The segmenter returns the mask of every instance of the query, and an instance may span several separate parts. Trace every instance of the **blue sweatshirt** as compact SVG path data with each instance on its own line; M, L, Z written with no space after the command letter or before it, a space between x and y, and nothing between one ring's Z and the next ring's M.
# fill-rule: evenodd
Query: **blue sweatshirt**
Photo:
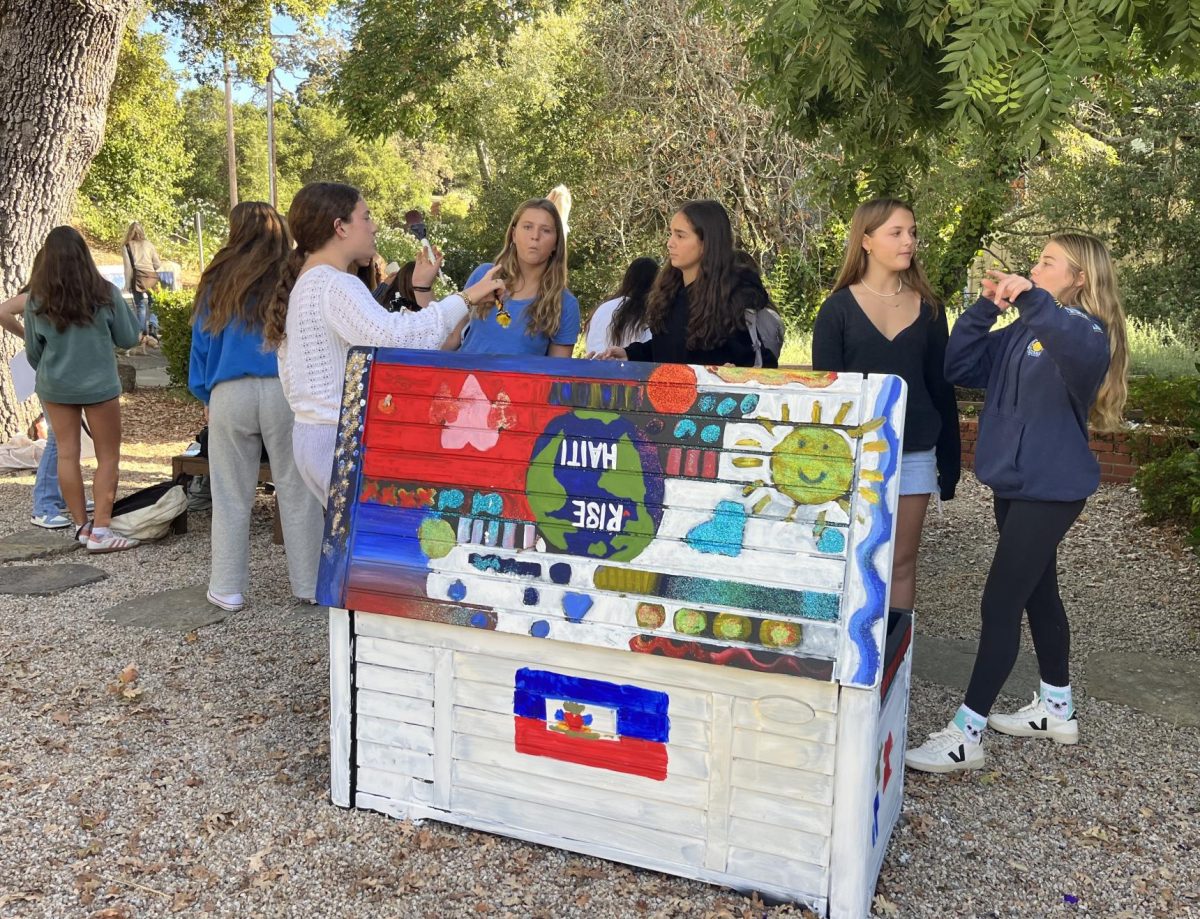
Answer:
M945 376L956 385L987 388L975 452L975 475L1000 498L1045 501L1076 501L1092 495L1099 485L1100 467L1089 447L1088 415L1109 367L1108 337L1100 321L1079 309L1059 306L1050 293L1036 287L1015 298L1019 319L1002 330L990 331L1000 312L993 302L983 297L960 316L951 332L946 353Z
M197 310L192 330L188 385L190 391L205 404L209 402L212 391L219 382L246 377L278 377L278 366L275 351L264 351L262 328L249 328L237 319L215 334L204 331L203 323L207 313L207 303L202 301Z

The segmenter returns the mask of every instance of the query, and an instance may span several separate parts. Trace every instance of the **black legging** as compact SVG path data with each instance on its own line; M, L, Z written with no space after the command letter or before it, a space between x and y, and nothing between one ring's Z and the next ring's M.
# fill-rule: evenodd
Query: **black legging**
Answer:
M986 716L1014 666L1019 651L1022 611L1027 612L1042 681L1054 686L1068 686L1070 637L1068 620L1059 595L1056 566L1057 547L1085 505L1085 500L1070 502L1043 502L994 498L999 538L980 604L982 624L978 651L964 703L977 714Z

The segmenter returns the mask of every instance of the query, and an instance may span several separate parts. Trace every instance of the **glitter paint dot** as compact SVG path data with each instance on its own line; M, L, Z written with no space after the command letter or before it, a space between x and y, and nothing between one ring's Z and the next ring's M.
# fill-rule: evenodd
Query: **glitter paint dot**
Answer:
M461 601L467 596L467 590L465 584L460 580L455 580L449 587L447 592L450 599L456 601Z
M732 397L727 397L720 402L716 410L718 415L723 416L727 416L733 413L738 404L737 400Z
M703 441L710 444L717 442L721 434L721 428L717 425L708 425L702 429L700 437Z
M677 423L674 429L674 437L677 439L688 439L695 435L697 428L695 422L688 418L684 418Z
M714 410L716 403L716 397L710 394L707 394L700 398L698 405L698 411L705 413L710 413Z
M544 638L548 636L550 630L549 623L544 620L538 620L531 625L529 631L531 636L540 638Z
M741 403L741 413L746 414L752 412L756 409L759 403L759 396L755 394L751 394L744 397Z
M531 587L525 589L523 596L523 603L527 606L535 606L538 604L540 597L537 589Z

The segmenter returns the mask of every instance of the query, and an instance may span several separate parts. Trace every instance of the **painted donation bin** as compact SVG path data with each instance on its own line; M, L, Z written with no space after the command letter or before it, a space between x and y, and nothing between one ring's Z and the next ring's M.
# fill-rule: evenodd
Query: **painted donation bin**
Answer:
M823 915L864 917L901 806L912 617L887 613L905 391L899 377L357 349L350 354L323 551L319 599L330 606L332 799L338 804L466 826L806 904Z

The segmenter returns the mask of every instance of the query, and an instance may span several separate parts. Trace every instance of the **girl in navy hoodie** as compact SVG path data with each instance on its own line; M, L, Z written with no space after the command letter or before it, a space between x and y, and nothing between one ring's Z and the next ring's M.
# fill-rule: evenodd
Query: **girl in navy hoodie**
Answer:
M1076 744L1079 734L1069 682L1069 627L1057 584L1057 547L1099 484L1100 468L1089 447L1089 426L1108 431L1119 427L1126 397L1127 335L1111 256L1101 241L1083 233L1053 235L1027 278L991 270L983 286L984 296L957 319L946 352L946 375L954 384L987 388L976 449L976 476L993 490L999 540L981 601L982 628L977 656L965 700L949 725L906 754L906 765L923 771L944 772L981 768L984 761L981 740L985 725L1014 736L1049 738L1060 744ZM1027 611L1042 682L1033 702L1012 715L988 713L1017 659L1022 613ZM999 331L990 331L1001 311L1017 308L1019 319Z

